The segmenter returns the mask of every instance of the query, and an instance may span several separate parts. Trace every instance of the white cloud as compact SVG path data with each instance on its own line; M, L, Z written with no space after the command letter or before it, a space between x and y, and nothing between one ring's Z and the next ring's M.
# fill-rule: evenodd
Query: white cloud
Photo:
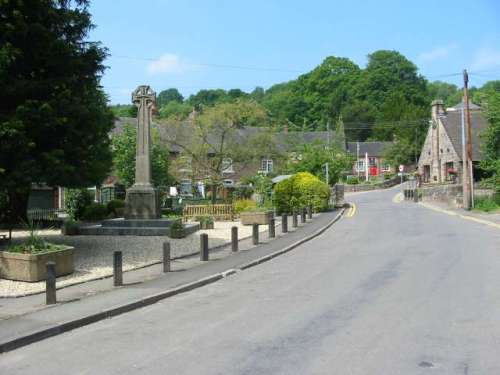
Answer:
M152 75L174 73L178 73L184 70L185 66L178 55L166 53L161 56L157 59L149 63L147 67L148 73Z
M444 59L448 57L452 51L458 47L456 43L445 46L439 46L432 49L431 50L420 53L417 58L420 62L432 62L438 60Z
M493 48L485 47L478 50L475 55L471 68L474 69L486 69L491 68L500 67L500 50L494 50Z

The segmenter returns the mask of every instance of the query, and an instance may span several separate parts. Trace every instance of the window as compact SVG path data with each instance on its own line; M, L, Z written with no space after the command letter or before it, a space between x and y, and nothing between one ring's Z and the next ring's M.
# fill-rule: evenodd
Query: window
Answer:
M273 160L271 159L262 159L261 162L261 171L265 173L269 173L272 172L273 168Z
M233 162L231 158L224 158L222 162L222 173L234 173L233 164Z
M374 157L369 157L369 166L372 167L376 166L377 165L376 160L376 158Z
M223 180L223 186L226 187L230 187L234 185L234 181L230 179L227 179Z
M383 172L390 172L390 165L385 163L383 165L382 163L381 170Z
M359 172L364 172L365 170L365 161L363 160L358 160L357 164L356 165L356 170Z

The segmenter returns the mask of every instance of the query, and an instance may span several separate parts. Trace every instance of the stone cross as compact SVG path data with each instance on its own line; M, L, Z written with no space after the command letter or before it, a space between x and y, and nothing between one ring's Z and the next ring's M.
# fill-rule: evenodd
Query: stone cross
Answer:
M136 158L135 181L134 186L151 187L151 162L150 158L151 150L151 140L150 129L152 113L152 108L155 102L156 93L147 85L140 85L132 94L132 101L138 108L138 112L137 116L138 122L136 152Z

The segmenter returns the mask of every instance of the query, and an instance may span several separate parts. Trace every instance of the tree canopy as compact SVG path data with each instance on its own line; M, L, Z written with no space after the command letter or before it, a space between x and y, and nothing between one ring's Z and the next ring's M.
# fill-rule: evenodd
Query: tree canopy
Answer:
M40 0L36 1L0 1L0 63L0 142L0 189L7 192L10 208L15 216L25 217L28 196L33 182L72 187L86 186L99 183L105 178L111 166L111 157L108 134L112 126L113 115L107 107L107 99L100 87L99 80L105 68L103 62L107 51L99 43L86 40L92 26L87 0Z

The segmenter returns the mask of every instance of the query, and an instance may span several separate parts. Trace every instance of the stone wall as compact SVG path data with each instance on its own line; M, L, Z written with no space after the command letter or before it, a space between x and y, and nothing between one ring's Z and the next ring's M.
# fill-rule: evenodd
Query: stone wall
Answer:
M346 184L344 189L345 193L354 192L368 191L373 190L389 188L394 186L400 183L401 181L401 177L397 176L396 176L391 179L382 182L374 184L364 184L350 185Z
M437 202L444 203L450 206L455 208L462 207L462 185L454 184L443 184L441 185L427 186L420 188L420 197L423 202Z
M422 187L420 191L421 200L425 202L439 202L444 203L453 208L459 208L463 207L462 198L462 184L441 184L439 185L434 185ZM491 189L481 189L474 187L474 198L483 197L493 197L495 192Z

